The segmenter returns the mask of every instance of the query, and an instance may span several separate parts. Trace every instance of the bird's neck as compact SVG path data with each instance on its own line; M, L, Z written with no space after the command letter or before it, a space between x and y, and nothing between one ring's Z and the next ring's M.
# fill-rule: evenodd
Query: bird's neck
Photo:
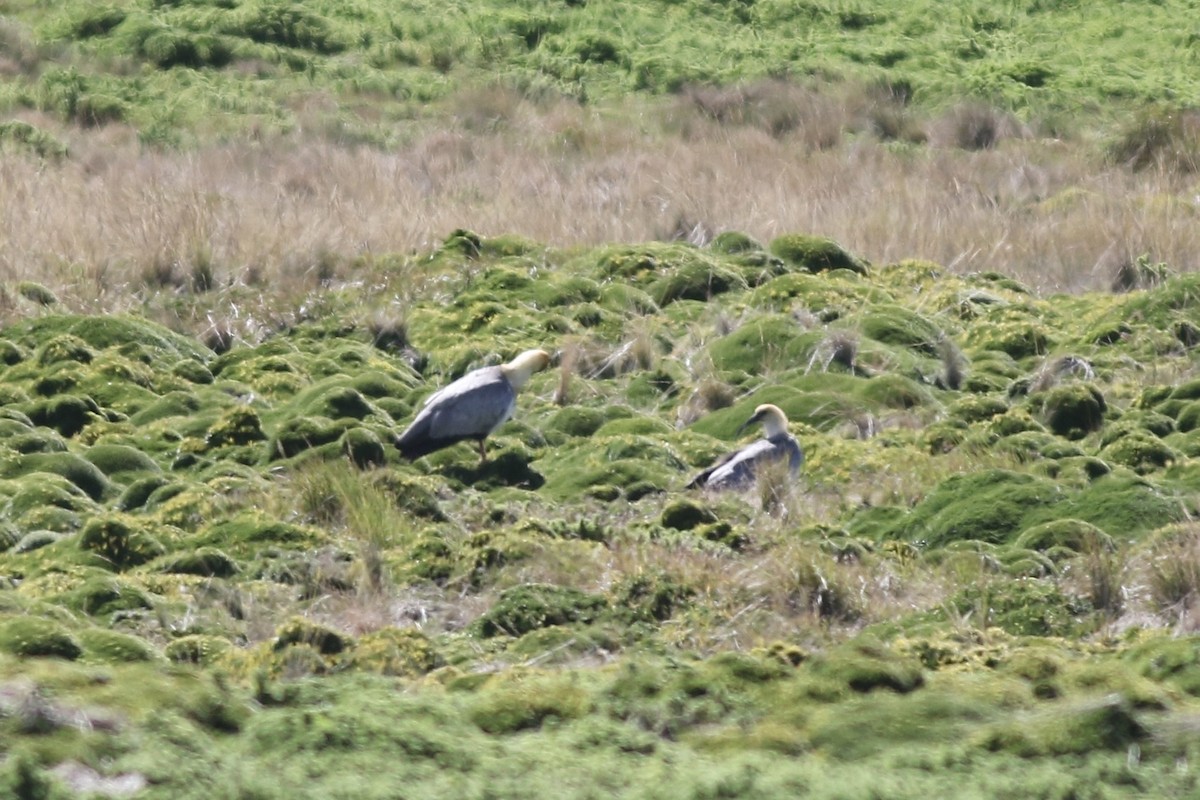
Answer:
M772 416L763 420L763 427L766 438L771 439L787 435L787 428L786 423L776 417Z
M535 367L529 363L524 363L517 361L499 366L505 377L515 390L520 390L529 380Z

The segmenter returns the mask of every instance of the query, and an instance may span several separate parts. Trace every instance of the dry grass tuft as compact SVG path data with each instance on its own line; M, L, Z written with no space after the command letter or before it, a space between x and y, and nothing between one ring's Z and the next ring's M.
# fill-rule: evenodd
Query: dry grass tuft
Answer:
M1149 574L1149 587L1151 599L1157 610L1169 611L1183 615L1195 607L1200 599L1200 527L1193 523L1179 530L1177 534L1165 540L1155 547L1152 553Z
M851 121L843 103L835 96L781 80L768 80L728 87L691 86L685 89L682 96L703 117L725 126L741 126L761 131L775 139L785 139L791 143L798 143L810 150L825 150L840 144Z
M1105 286L1111 277L1095 268L1105 252L1149 253L1178 272L1193 269L1200 249L1200 230L1192 222L1192 183L1179 165L1132 171L1081 145L1026 138L1019 126L990 108L962 107L931 128L943 131L920 159L866 136L845 144L842 133L862 126L852 118L873 102L774 82L736 89L689 89L682 108L649 102L620 113L565 103L537 103L508 95L489 108L479 97L459 100L475 117L412 123L403 144L385 151L298 135L214 144L188 151L147 149L122 125L83 130L39 117L35 124L69 146L70 157L50 162L17 152L0 154L0 277L7 282L36 281L58 296L66 310L121 311L140 304L139 285L213 294L227 287L268 287L273 296L298 296L343 280L347 265L378 256L427 252L465 221L483 237L515 232L556 247L673 238L701 243L715 230L739 230L762 242L797 230L826 236L880 264L920 255L959 272L995 270L1016 276L1039 290L1078 290ZM412 294L425 285L397 280L392 290ZM902 99L879 100L903 108ZM633 113L643 124L626 124Z
M366 329L370 333L374 346L382 350L395 353L402 353L410 349L410 345L407 320L406 316L402 311L392 310L376 310L370 314L366 322Z
M886 81L867 86L853 103L860 121L857 127L883 141L899 141L917 144L927 142L928 134L921 120L915 116L909 107L914 87L903 81Z
M939 379L943 388L956 391L960 389L965 376L966 360L960 350L954 342L948 338L942 338L938 345L938 349L943 371Z
M1065 378L1074 378L1082 380L1092 380L1095 376L1094 368L1088 360L1076 355L1068 354L1046 360L1035 374L1028 389L1032 393L1044 391L1056 386Z
M357 546L357 557L352 570L352 578L360 593L370 596L383 596L391 591L392 583L384 555L389 548L403 543L406 533L411 527L388 493L344 461L315 463L297 471L291 476L289 490L278 501L282 503L294 502L298 511L311 523L342 530L348 540Z
M218 355L225 353L232 349L237 340L232 324L227 320L214 320L210 317L208 326L200 333L199 338L204 345Z
M1128 583L1129 565L1127 554L1112 547L1110 543L1097 537L1091 537L1085 546L1083 555L1084 571L1086 578L1086 595L1094 608L1104 613L1111 619L1119 617L1126 609L1126 594L1125 587Z
M1012 114L991 106L976 102L964 102L953 107L941 118L931 124L930 141L937 146L958 148L970 151L993 149L1006 139L1026 138L1028 132Z
M552 399L555 404L561 406L569 405L571 401L571 382L576 370L580 355L580 344L572 339L563 345L559 361L559 381L554 392Z
M713 378L707 378L698 385L696 393L703 408L706 412L710 412L731 406L736 399L736 393L734 388L728 384Z
M662 241L680 241L689 243L697 247L706 247L715 236L712 226L702 221L696 221L680 214L669 229L655 238Z
M1129 122L1118 134L1108 149L1109 158L1115 163L1123 165L1135 171L1152 170L1170 173L1194 173L1200 170L1200 110L1157 106L1146 109Z
M33 33L26 27L7 17L0 17L0 76L13 77L32 74L36 69L40 60L40 56Z
M768 515L776 517L784 516L788 513L789 501L795 490L795 482L790 472L789 464L784 460L760 464L756 474L756 486L760 507Z
M807 368L810 372L818 362L822 371L827 371L832 364L837 364L853 373L857 368L857 360L859 341L857 335L847 331L832 331L814 351Z
M1123 293L1141 289L1148 289L1159 285L1173 275L1173 271L1165 262L1152 263L1148 255L1143 254L1135 259L1123 259L1115 269L1110 289L1115 293Z

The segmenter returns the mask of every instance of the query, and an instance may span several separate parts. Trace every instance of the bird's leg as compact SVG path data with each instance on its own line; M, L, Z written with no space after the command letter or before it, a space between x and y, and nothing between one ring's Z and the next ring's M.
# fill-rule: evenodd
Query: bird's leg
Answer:
M480 464L481 466L487 461L485 439L479 439L478 444L480 455Z

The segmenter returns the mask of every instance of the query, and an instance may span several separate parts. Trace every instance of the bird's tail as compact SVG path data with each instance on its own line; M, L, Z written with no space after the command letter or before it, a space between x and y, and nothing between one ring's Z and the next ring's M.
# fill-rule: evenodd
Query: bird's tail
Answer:
M423 447L421 440L415 441L407 440L402 436L398 435L393 438L393 442L395 446L399 451L402 458L409 460L414 460L423 456L431 452L435 448Z
M414 460L463 440L464 437L444 438L440 439L417 435L398 435L393 438L393 443L400 453L402 458L409 460Z

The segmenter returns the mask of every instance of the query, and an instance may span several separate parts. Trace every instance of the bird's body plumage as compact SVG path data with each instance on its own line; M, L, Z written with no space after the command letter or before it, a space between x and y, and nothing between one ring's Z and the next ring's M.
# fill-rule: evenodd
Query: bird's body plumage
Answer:
M549 355L540 350L525 352L507 364L477 369L442 388L427 398L417 416L405 431L394 440L404 458L414 459L465 440L474 440L479 442L481 457L485 455L483 441L513 415L516 405L517 392L526 383L533 372L543 368L549 361Z
M771 405L758 406L754 415L743 427L757 421L763 421L767 436L725 456L697 475L687 484L688 488L700 488L721 490L749 488L755 481L760 469L769 464L785 462L792 477L797 475L804 459L804 454L798 442L787 430L787 418L778 407Z

